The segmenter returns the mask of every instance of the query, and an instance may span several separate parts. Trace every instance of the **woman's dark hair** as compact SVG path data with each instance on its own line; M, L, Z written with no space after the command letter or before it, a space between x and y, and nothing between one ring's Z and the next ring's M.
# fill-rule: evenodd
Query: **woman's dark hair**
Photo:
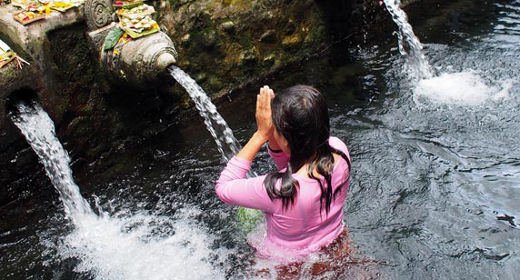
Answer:
M350 173L350 161L345 154L329 145L330 128L328 110L324 96L316 89L310 86L302 85L296 85L276 94L271 103L273 123L277 131L287 140L291 153L289 162L286 171L268 174L264 181L267 192L271 200L278 198L282 200L283 209L287 209L294 201L299 185L297 180L292 177L292 173L297 171L308 162L307 173L309 177L316 180L319 184L321 189L320 206L320 211L324 209L328 215L332 200L341 188L339 186L333 194L331 181L334 164L333 152L346 159ZM325 187L321 179L314 176L314 169L327 181ZM277 189L276 184L281 178L281 186Z

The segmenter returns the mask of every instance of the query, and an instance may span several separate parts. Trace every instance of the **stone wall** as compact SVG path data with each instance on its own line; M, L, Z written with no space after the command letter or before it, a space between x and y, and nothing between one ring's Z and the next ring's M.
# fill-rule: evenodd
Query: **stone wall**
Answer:
M161 11L159 21L162 27L175 43L179 52L179 66L196 78L203 88L210 93L223 94L244 82L260 77L263 73L275 71L297 60L320 55L335 41L349 35L352 24L351 15L356 12L359 14L365 1L325 1L303 0L298 1L282 0L229 0L225 1L201 0L167 1L156 1L156 8Z

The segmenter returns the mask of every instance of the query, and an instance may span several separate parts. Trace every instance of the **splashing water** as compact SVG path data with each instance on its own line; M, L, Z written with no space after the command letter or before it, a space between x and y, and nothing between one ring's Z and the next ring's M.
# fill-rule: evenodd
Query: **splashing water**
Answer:
M432 101L444 104L475 106L481 104L488 99L497 100L507 97L512 86L512 81L503 81L500 90L498 86L489 85L477 74L469 70L457 73L445 73L435 76L432 67L428 62L422 50L423 46L415 34L407 19L407 15L400 7L400 0L383 0L387 9L391 15L393 20L397 25L399 29L398 36L399 41L398 45L400 53L408 59L407 64L405 64L409 77L416 85L413 91L415 100L418 101L421 97L425 97Z
M420 81L414 91L416 97L425 97L429 99L443 104L462 105L466 105L473 106L481 104L488 100L497 100L507 98L512 87L512 81L506 81L502 83L501 89L496 86L488 86L484 80L480 76L473 72L462 72L458 73L445 73L438 76Z
M111 217L106 213L101 212L100 216L92 215L84 215L76 225L77 229L67 236L58 250L62 259L78 258L79 262L74 271L85 273L93 273L96 279L137 279L225 279L224 272L212 266L210 259L223 263L229 252L224 249L209 249L214 240L212 236L199 227L193 216L197 215L197 209L188 209L183 213L176 213L174 217L155 215L144 212L118 217Z
M218 112L216 108L204 91L191 77L178 67L174 66L170 66L169 71L176 81L186 90L193 101L201 116L203 117L206 127L214 139L217 145L219 151L226 160L229 160L240 151L240 146L226 122Z
M222 264L229 253L226 249L210 249L214 238L196 223L196 207L191 207L185 211L177 211L174 218L146 212L138 213L127 213L123 211L111 215L99 207L97 216L88 203L81 195L78 187L73 180L69 156L56 137L54 124L45 111L36 103L29 105L20 103L17 114L11 114L12 120L22 132L44 166L48 176L59 193L65 209L66 217L71 218L74 228L71 233L64 237L58 245L43 238L42 243L52 251L56 249L59 257L63 260L74 258L79 261L74 271L88 273L97 279L225 279L223 268L214 267L211 261ZM187 74L173 65L170 70L175 79L186 89L194 101L209 131L215 140L224 159L228 160L239 151L240 146L232 132L202 89ZM262 216L260 211L242 208L239 223L246 225L255 224Z
M75 259L79 262L75 268L76 272L87 273L96 279L225 279L224 273L219 269L213 267L209 260L223 261L227 254L226 249L210 250L213 238L202 228L198 226L195 218L198 214L194 207L177 211L174 217L151 214L145 211L135 214L120 212L111 216L98 206L99 216L95 214L89 204L81 195L78 187L73 180L72 172L69 166L70 158L55 135L55 127L48 115L38 104L27 105L22 103L17 106L18 112L11 114L12 120L26 138L44 166L48 176L59 193L65 209L66 217L71 218L75 228L57 244L42 237L41 242L52 251L56 249L61 260Z
M398 35L399 47L399 51L402 55L407 57L408 61L406 65L409 75L412 80L416 80L427 79L433 77L433 71L425 56L422 51L423 47L421 43L414 33L412 28L407 19L407 15L400 7L400 0L383 0L387 9L391 15L393 20L397 25L399 29Z

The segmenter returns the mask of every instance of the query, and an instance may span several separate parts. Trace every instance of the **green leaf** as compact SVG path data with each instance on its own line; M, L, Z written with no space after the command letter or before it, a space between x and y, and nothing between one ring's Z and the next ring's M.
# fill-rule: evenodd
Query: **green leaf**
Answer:
M124 33L124 31L119 28L114 28L109 32L105 38L104 44L103 46L103 50L106 51L114 48L117 43Z
M240 206L237 210L237 215L236 217L237 221L237 225L239 229L247 233L254 229L258 223L263 217L263 213L259 210L246 208Z

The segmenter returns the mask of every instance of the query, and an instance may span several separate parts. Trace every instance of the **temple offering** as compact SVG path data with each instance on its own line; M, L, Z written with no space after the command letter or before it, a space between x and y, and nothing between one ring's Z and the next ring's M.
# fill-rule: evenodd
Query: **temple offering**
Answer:
M0 68L4 67L6 65L16 58L16 54L11 50L9 46L2 41L0 39Z
M152 34L159 31L160 29L157 23L149 16L155 12L154 7L144 4L138 6L131 9L122 9L118 10L117 14L119 18L119 22L120 28L130 35L133 39L137 38Z
M43 14L36 12L26 11L22 11L24 12L20 12L13 14L13 18L17 21L24 25L26 25L36 21L41 20L45 18L45 14Z
M51 7L54 11L55 10L62 12L65 12L70 9L76 6L69 0L61 0L59 1L55 1L51 2Z
M112 29L105 38L105 40L103 46L103 50L107 51L108 50L112 49L116 46L120 39L124 34L124 31L119 28L115 27L117 28Z
M54 10L56 10L63 13L75 7L79 7L80 5L84 4L84 0L61 0L57 1L55 0L50 2L50 7Z
M130 9L140 5L144 3L143 2L142 0L128 0L124 1L116 0L117 1L113 1L113 6L117 8L119 8Z
M36 0L12 0L12 5L15 7L17 7L25 11L33 11L38 8L44 5L40 2Z
M45 4L40 3L39 1L31 0L13 0L12 5L19 8L19 11L14 13L13 16L14 19L24 25L26 25L39 20L44 19L47 14L50 14L50 6Z
M120 20L123 16L124 18L137 19L143 18L146 16L153 15L151 14L155 13L155 9L151 6L144 4L143 4L130 9L119 9L117 13L120 18Z

